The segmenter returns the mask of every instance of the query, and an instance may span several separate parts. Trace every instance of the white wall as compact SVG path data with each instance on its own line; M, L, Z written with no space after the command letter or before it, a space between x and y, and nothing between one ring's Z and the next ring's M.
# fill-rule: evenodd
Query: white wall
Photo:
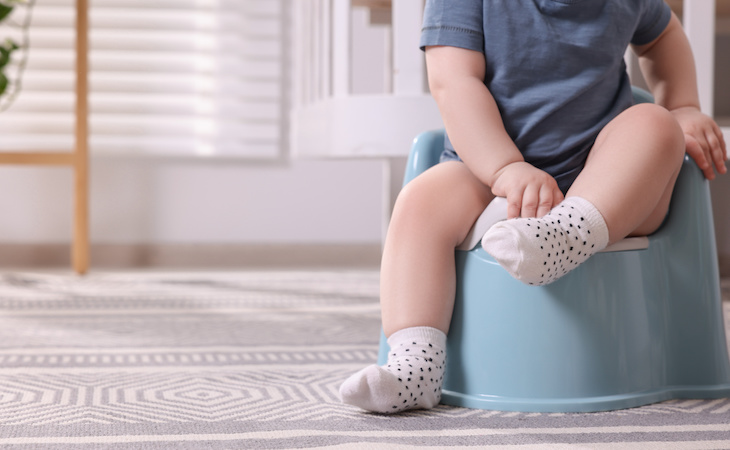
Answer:
M376 243L381 239L382 183L382 163L375 161L298 162L276 166L250 165L243 163L203 163L195 161L159 161L107 159L94 158L91 169L91 236L94 243ZM70 169L2 166L0 170L0 243L67 243L71 235L72 207L72 180Z

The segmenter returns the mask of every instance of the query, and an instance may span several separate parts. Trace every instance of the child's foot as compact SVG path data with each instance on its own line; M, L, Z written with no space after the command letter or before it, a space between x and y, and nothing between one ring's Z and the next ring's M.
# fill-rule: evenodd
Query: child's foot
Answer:
M507 220L496 224L486 232L482 240L482 247L515 278L529 285L544 285L555 281L579 265L595 253L605 248L608 242L608 230L601 214L591 203L580 197L568 197L542 218L522 218Z
M435 407L440 401L446 358L445 349L446 335L438 329L426 327L415 327L401 330L393 334L388 340L390 347L388 361L385 366L371 365L349 377L340 388L340 395L343 402L369 411L383 413L394 413L410 409L425 409Z

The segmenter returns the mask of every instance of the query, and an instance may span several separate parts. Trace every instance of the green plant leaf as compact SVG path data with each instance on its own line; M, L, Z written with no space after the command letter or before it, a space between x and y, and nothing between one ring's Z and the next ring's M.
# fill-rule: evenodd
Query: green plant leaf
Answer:
M9 63L10 59L12 53L19 48L17 44L13 41L11 39L7 39L3 44L0 44L0 70Z
M10 53L11 53L8 49L1 47L0 48L0 70L5 66L6 66L10 59Z
M0 96L2 96L5 92L7 88L8 84L8 78L2 73L0 73Z
M0 21L4 20L13 10L15 8L12 6L5 5L1 3L0 3Z
M20 48L18 44L16 42L9 38L8 38L3 42L2 47L6 48L9 52L11 52Z

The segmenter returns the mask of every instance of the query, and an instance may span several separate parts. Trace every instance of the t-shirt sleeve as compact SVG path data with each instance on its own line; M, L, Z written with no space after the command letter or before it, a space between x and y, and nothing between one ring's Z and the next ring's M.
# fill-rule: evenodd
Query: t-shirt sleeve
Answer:
M483 18L483 0L461 0L457 1L449 0L427 0L425 7L420 45L422 50L427 46L440 45L458 47L483 52L484 48Z
M630 42L635 45L643 45L651 42L661 34L667 26L671 17L671 8L662 0L641 0L641 4L640 19L635 32Z

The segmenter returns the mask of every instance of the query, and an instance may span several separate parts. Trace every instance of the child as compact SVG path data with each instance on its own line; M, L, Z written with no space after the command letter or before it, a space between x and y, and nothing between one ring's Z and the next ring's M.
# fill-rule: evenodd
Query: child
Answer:
M491 227L482 240L483 247L514 277L528 284L541 285L555 281L601 249L629 235L648 235L663 222L685 151L696 161L708 180L715 177L713 168L724 175L727 155L721 131L711 119L700 112L692 54L680 23L663 0L427 0L421 44L425 51L431 91L439 107L448 134L442 162L406 185L396 202L384 250L381 272L382 324L391 349L386 366L370 366L348 378L339 390L343 401L373 412L392 413L414 408L431 408L439 403L446 357L445 344L453 307L455 283L454 250L464 239L473 223L495 196L507 198L509 219ZM641 68L657 103L634 105L623 57L629 43L639 56Z

